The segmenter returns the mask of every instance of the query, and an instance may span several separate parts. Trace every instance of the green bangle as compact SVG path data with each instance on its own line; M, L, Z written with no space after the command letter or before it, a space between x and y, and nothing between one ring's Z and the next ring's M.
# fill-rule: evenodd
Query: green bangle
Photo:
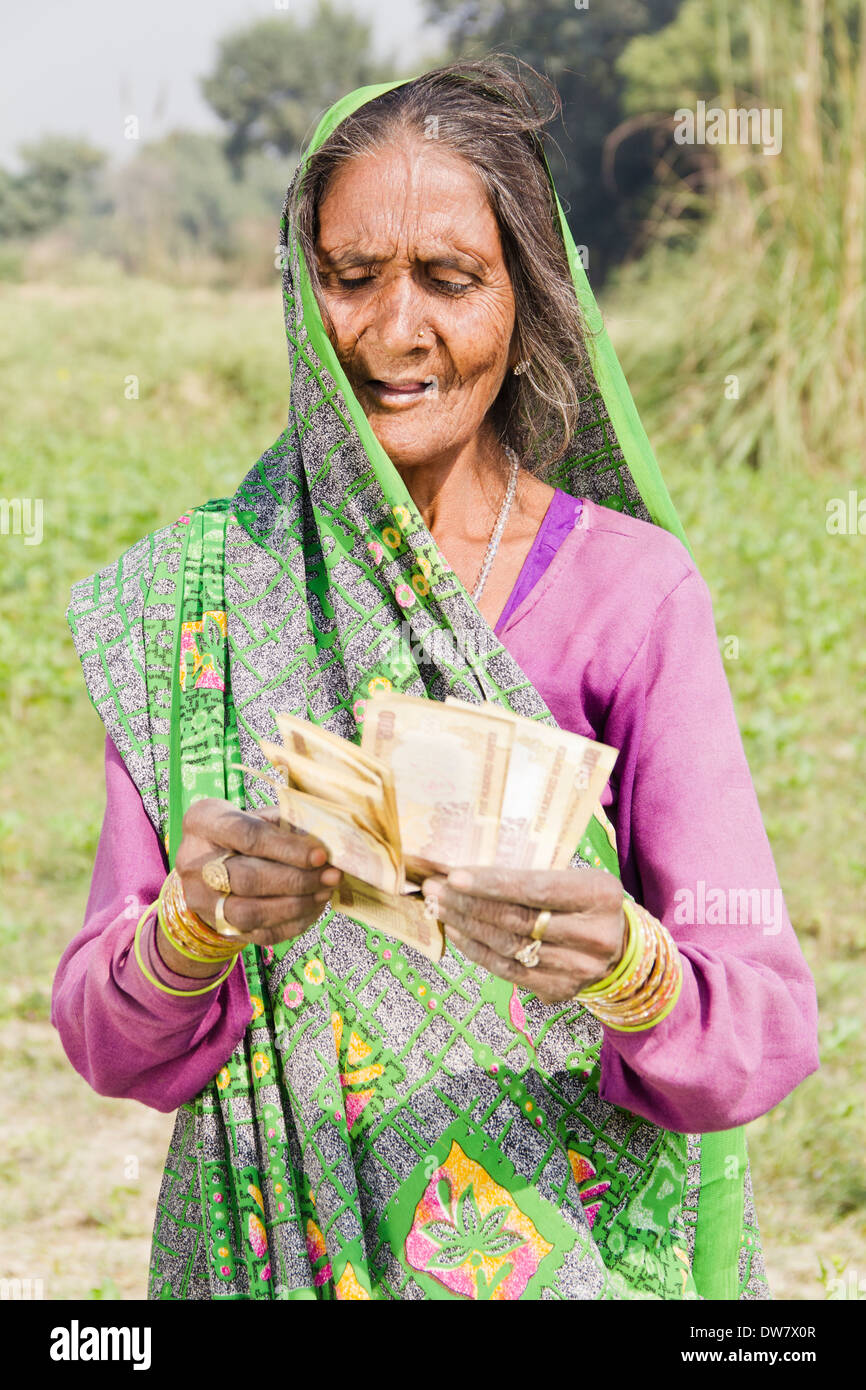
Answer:
M630 910L630 900L624 897L622 905L628 929L625 947L620 962L608 976L583 990L576 996L579 1001L588 996L592 1000L610 990L632 966L638 954L642 939L642 928L640 922Z
M682 984L682 970L680 970L680 977L673 996L669 1002L655 1018L637 1025L618 1027L614 1024L607 1024L603 1026L612 1027L614 1031L626 1033L634 1033L648 1030L654 1027L670 1014L677 1002L680 995Z
M193 990L179 990L166 986L156 979L146 968L141 957L140 944L140 934L145 921L151 913L157 904L153 902L144 912L137 925L134 937L134 951L137 962L144 977L159 990L168 994L181 997L190 997L200 995L215 988L226 979L237 962L241 952L236 953L228 969L210 984L202 988Z
M178 943L171 939L165 928L160 912L158 902L157 905L157 924L167 943L175 950L186 958L199 963L204 963L201 957L197 957L185 949Z

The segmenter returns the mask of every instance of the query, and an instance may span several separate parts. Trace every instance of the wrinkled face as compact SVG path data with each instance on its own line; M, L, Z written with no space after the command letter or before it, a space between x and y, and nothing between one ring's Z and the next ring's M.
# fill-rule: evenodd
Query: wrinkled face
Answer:
M438 147L434 140L410 139L345 164L333 178L319 207L318 260L325 302L334 326L332 338L338 357L380 443L397 467L408 468L455 455L478 431L516 358L515 305L496 220L479 179L468 162Z

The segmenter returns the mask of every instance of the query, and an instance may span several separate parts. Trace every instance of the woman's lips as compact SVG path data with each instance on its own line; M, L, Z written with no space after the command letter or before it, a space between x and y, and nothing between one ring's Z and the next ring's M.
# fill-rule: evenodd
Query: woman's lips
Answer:
M425 381L392 382L370 378L366 384L366 388L380 403L392 405L409 405L428 394L429 380Z

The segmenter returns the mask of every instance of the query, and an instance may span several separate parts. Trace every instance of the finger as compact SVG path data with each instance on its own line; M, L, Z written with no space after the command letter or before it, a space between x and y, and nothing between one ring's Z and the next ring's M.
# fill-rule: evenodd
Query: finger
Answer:
M541 959L536 967L527 967L512 957L502 955L485 944L449 925L446 929L448 937L466 957L476 962L489 972L551 1001L560 1001L572 998L579 988L579 984L573 987L570 977L542 964Z
M314 894L324 888L332 890L342 877L341 871L332 866L322 869L301 869L254 856L230 855L223 863L229 878L231 893L243 897L258 897L304 895ZM198 865L190 865L190 874L197 868L200 873L205 864L214 857L211 851Z
M263 947L295 939L315 925L329 909L320 906L308 915L298 918L293 918L273 926L260 928L250 931L244 938L247 943Z
M503 955L512 956L525 944L529 934L521 915L531 911L506 902L492 902L456 893L444 886L437 898L436 915L443 923L454 926L464 933L484 942Z
M450 913L457 913L500 929L523 939L522 945L531 934L540 915L537 908L499 899L482 897L456 891L448 882L437 890L440 909L446 916ZM580 919L576 914L554 913L549 920L543 934L543 940L557 944L564 944L571 940Z
M531 937L539 917L539 911L516 904L456 893L449 885L439 894L438 913L443 921L454 920L460 925L471 924L474 935L495 945L496 937L489 932L498 933L504 953L521 948ZM593 913L553 912L539 939L546 945L560 947L572 953L583 953L584 958L592 959L597 967L599 957L608 957L611 949L611 941L605 926L605 914L599 911Z
M224 901L223 916L226 924L246 936L258 939L259 934L267 935L282 932L291 935L303 929L320 916L331 899L326 889L318 895L288 895L280 897L240 897L233 894ZM213 901L209 911L195 910L217 930L215 907L220 895L206 889Z
M448 929L456 930L465 938L473 941L493 952L496 956L506 959L515 959L517 952L526 947L528 938L527 934L517 934L480 919L460 913L451 913L442 919ZM573 950L552 945L545 939L542 947L545 969L561 975L575 975L580 967L581 958ZM530 968L533 975L539 967Z
M620 959L625 941L624 926L612 935L611 922L622 922L621 887L617 882L616 907L607 906L592 913L553 913L541 939L549 962L553 958L556 966L587 984L605 978ZM457 893L450 884L427 880L423 886L424 893L435 901L437 915L445 924L453 924L463 932L505 956L512 956L527 943L538 918L536 909L498 900ZM559 948L555 958L550 957L551 948Z
M240 854L268 859L300 868L324 866L328 859L328 851L320 840L304 833L287 831L268 818L238 809L230 803L211 798L204 798L192 804L184 815L183 831Z
M568 913L602 910L622 899L622 887L616 876L603 870L519 870L495 867L469 867L450 870L447 884L457 891L488 899L502 899L535 908Z

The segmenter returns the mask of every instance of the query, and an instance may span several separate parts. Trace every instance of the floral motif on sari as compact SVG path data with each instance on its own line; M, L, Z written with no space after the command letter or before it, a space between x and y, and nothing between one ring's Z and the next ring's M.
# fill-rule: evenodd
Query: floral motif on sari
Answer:
M508 1300L520 1298L527 1285L553 1247L542 1236L532 1221L523 1213L511 1193L494 1181L482 1166L467 1155L455 1140L446 1161L435 1171L415 1211L415 1217L405 1244L406 1261L415 1269L429 1274L455 1293L474 1300Z
M181 626L180 659L179 673L181 690L186 691L187 675L191 674L194 688L225 689L224 673L221 663L227 632L226 612L222 610L210 610L203 613L202 619L183 622Z

